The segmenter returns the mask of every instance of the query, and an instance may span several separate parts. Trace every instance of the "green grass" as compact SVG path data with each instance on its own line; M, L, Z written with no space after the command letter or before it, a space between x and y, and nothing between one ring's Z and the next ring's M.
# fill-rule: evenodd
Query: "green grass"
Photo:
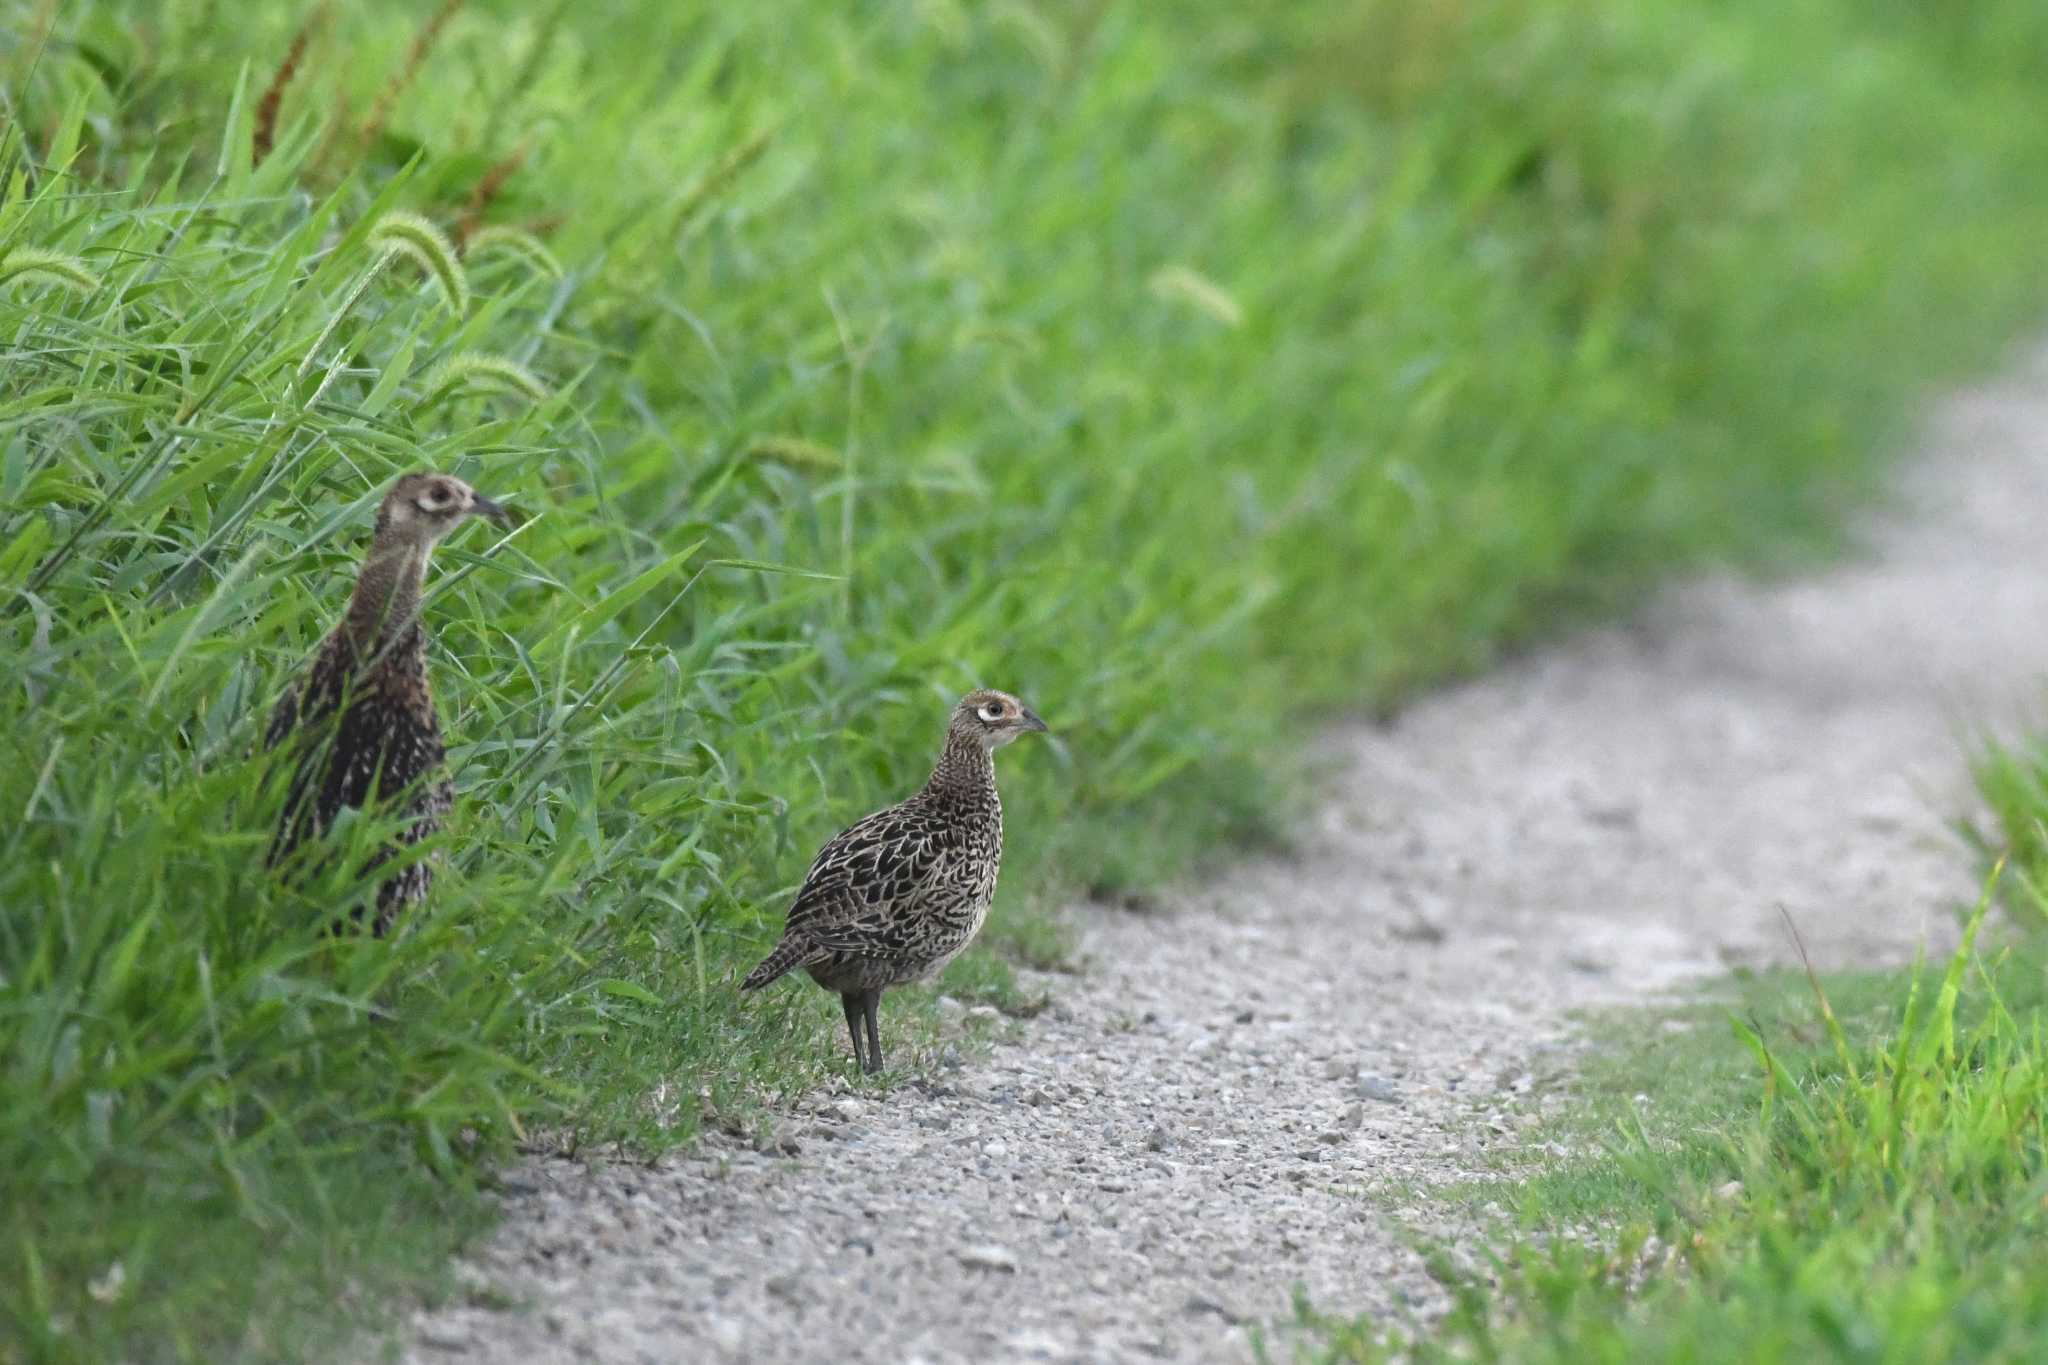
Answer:
M1600 1154L1557 1163L1513 1189L1514 1226L1482 1275L1443 1274L1459 1300L1450 1318L1416 1338L1307 1314L1327 1360L1593 1362L2028 1361L2048 1353L2048 945L2037 939L1979 952L1983 910L1945 969L1850 975L1824 983L1781 972L1736 982L1733 1008L1686 1010L1675 1033L1626 1019L1588 1075L1583 1104L1556 1134Z
M843 1070L830 1001L794 988L742 1004L733 990L819 837L920 779L950 695L979 682L1024 692L1063 738L1003 755L1013 843L994 947L957 967L956 989L1004 994L1007 955L1059 957L1035 905L1071 892L1142 895L1197 857L1284 831L1304 714L1391 701L1701 560L1818 547L1926 386L1989 361L2048 295L2048 127L2033 115L2044 20L2018 0L1919 5L1449 0L1252 10L1201 0L1157 4L459 6L421 47L420 7L387 0L326 8L268 123L266 91L308 10L272 0L3 0L0 13L0 1163L0 1353L43 1359L286 1358L367 1317L476 1223L475 1184L536 1127L659 1147ZM459 795L436 899L390 944L316 939L342 886L282 889L260 867L277 795L252 757L264 711L339 608L379 489L414 467L448 468L534 515L516 535L471 528L444 549L428 607ZM404 211L450 230L489 223L457 264Z

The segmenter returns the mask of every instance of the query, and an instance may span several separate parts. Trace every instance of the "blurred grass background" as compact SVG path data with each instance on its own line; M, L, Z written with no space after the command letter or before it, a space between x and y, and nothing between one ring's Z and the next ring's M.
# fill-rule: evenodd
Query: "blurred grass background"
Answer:
M0 0L0 735L0 1286L11 1351L27 1359L279 1358L373 1315L478 1222L477 1185L524 1131L660 1146L839 1068L828 998L795 990L740 1008L732 973L765 946L815 841L922 779L949 697L980 682L1029 696L1064 743L1004 755L1012 848L990 950L955 966L954 990L1001 993L1009 959L1058 957L1043 906L1064 894L1140 895L1228 845L1283 836L1298 789L1301 720L1324 708L1382 705L1703 560L1819 550L1929 386L1991 363L2048 295L2048 131L2039 91L2048 15L2021 0L1819 0L1790 12L1758 0L1356 0L1252 10L1211 1L699 5ZM469 529L443 550L428 612L460 797L435 903L393 944L315 941L326 906L273 885L260 865L275 802L250 758L266 708L340 608L383 485L415 467L446 468L535 515L516 535ZM459 293L372 231L393 209L422 213L465 247Z

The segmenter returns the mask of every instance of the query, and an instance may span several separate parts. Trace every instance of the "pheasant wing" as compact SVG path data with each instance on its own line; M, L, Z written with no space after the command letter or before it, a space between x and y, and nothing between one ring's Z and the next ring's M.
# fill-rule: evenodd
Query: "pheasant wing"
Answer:
M899 947L916 924L917 912L965 849L965 838L952 824L900 806L864 819L826 845L813 865L791 909L786 934L800 934L817 947L842 952L885 954Z

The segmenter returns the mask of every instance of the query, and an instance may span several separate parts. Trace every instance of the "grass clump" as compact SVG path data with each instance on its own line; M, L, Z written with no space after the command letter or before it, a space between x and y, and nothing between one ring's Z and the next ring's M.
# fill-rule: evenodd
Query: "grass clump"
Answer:
M0 1315L24 1354L57 1359L302 1356L331 1317L372 1314L471 1224L475 1183L539 1125L654 1148L807 1085L839 1062L829 999L792 989L742 1009L729 983L766 942L806 854L836 827L921 781L950 698L983 682L1030 696L1065 741L1005 765L1013 834L996 941L1034 963L1064 956L1027 906L1066 891L1138 896L1200 857L1284 826L1294 718L1319 706L1382 704L1699 559L1818 542L1921 387L1988 356L2040 301L2048 131L2032 114L2032 9L1982 0L1929 17L1906 5L1492 0L1251 12L1198 0L1093 7L556 5L531 16L481 4L219 5L1 3L0 244L55 273L0 297L0 1182ZM465 532L442 550L427 607L458 795L435 897L389 944L318 939L329 909L281 890L260 866L276 806L250 762L267 708L341 607L375 500L396 473L450 470L528 514L511 536ZM953 986L1008 999L1016 983L986 958L959 963Z
M1985 856L2005 859L2008 871L2001 884L2003 907L2031 932L2048 932L2048 741L2037 739L2015 744L1992 742L1980 746L1973 766L1977 787L1989 814L1988 828L1966 825L1961 832Z
M1450 1275L1459 1303L1449 1318L1417 1340L1309 1316L1327 1359L1566 1362L2018 1361L2040 1359L2048 1344L2048 946L2037 940L1983 956L1976 948L1982 908L1944 970L1858 975L1826 985L1781 972L1743 984L1731 1028L1663 1033L1637 1025L1591 1078L1610 1118L1605 1156L1545 1173L1518 1190L1519 1235L1487 1282Z

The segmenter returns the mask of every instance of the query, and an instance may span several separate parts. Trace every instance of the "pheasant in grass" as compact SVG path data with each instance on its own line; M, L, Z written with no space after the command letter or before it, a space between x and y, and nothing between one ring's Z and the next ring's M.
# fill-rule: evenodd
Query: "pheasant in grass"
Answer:
M897 806L869 815L824 845L790 908L779 946L742 982L742 990L758 989L800 966L822 987L840 994L857 1061L870 1074L883 1068L877 1009L883 989L933 976L962 951L982 927L994 895L1002 848L1002 820L992 752L1025 733L1047 731L1045 723L1018 699L1001 691L979 690L967 694L953 710L940 757L924 789Z
M380 505L372 541L343 621L321 642L306 673L282 698L271 717L265 741L267 751L289 746L293 770L284 810L269 852L269 865L281 863L303 843L323 835L342 808L400 800L405 821L394 842L373 859L371 868L435 834L452 801L452 786L442 772L444 746L426 669L427 636L417 616L431 549L467 517L480 514L503 522L505 510L458 479L440 474L413 474L398 478ZM386 934L401 909L423 898L433 877L430 862L420 859L382 881L378 891L372 932Z

